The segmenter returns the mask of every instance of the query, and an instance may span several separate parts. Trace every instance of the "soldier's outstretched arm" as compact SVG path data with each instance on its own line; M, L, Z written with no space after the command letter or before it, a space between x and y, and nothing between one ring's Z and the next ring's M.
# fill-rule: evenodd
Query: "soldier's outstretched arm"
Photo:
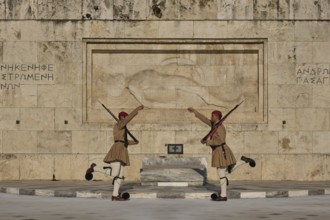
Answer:
M122 128L128 124L138 113L138 111L142 110L145 107L142 105L140 106L139 106L135 109L122 120L118 122L118 126L121 128Z
M190 112L194 113L196 117L206 124L210 126L211 126L211 121L206 117L200 113L195 109L191 107L190 106L187 110Z

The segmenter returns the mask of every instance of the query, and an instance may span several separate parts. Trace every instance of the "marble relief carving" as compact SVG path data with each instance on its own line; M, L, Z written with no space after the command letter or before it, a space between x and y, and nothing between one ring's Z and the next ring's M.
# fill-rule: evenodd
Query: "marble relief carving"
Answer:
M87 55L86 82L86 105L87 121L94 122L100 122L104 121L97 114L99 107L98 101L102 101L113 109L131 109L140 104L144 105L147 109L163 111L174 109L179 110L186 110L187 106L194 106L202 110L219 109L226 111L239 102L245 100L243 110L250 120L263 121L263 98L264 76L263 59L264 47L260 42L253 44L218 42L213 43L209 42L184 42L153 43L141 42L132 44L112 42L99 44L88 43L86 50Z

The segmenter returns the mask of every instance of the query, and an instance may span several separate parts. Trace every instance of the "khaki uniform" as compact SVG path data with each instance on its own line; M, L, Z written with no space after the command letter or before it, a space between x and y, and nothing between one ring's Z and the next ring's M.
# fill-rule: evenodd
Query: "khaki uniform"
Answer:
M210 139L207 140L206 145L210 146L212 149L212 167L223 168L227 168L228 166L236 164L236 160L231 150L227 144L225 144L226 136L226 131L225 126L221 125ZM211 121L203 115L198 112L195 112L195 116L205 123L211 127L212 126ZM221 145L223 146L218 146Z
M130 164L129 158L128 151L123 142L125 141L125 126L138 114L138 110L136 109L133 111L122 120L120 120L114 125L113 132L113 136L115 141L123 141L121 142L115 142L105 157L103 161L106 163L119 162L124 166L129 166ZM130 145L134 144L134 141L129 140L128 143Z

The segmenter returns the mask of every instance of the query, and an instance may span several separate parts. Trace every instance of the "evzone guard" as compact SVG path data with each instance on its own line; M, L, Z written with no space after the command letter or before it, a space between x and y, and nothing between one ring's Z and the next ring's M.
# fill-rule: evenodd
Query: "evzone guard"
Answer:
M128 145L134 145L139 143L137 139L129 132L126 126L138 113L138 112L144 108L142 105L138 107L129 114L125 112L120 112L117 119L112 113L109 109L108 109L102 104L103 107L115 118L117 122L114 126L113 131L114 143L109 151L105 157L103 161L111 165L102 167L98 166L94 163L91 164L90 168L87 169L85 177L87 181L93 179L93 172L99 172L113 177L112 185L114 185L113 189L112 200L115 201L121 201L129 199L129 194L127 193L120 195L119 190L123 180L124 180L124 167L130 165L129 157L127 149ZM130 135L133 140L128 140L128 135Z
M220 179L220 194L215 193L211 195L212 200L217 201L227 201L227 191L228 179L226 176L226 174L233 172L236 168L248 162L251 167L255 167L256 163L253 159L243 156L242 156L238 162L226 142L226 129L222 123L227 116L240 105L236 105L223 119L221 111L213 111L211 115L211 120L206 117L193 108L189 106L188 111L194 113L196 117L206 124L211 127L211 131L201 140L201 143L210 146L212 149L212 167L216 167L218 175Z

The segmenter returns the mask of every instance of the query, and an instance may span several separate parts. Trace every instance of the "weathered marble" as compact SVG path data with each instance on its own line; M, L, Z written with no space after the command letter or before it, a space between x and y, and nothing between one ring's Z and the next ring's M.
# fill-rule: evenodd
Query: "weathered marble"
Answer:
M40 154L41 155L35 154L24 154L26 155L21 155L19 159L20 166L19 170L20 174L20 180L29 180L38 179L51 180L53 179L54 169L54 155Z
M16 124L16 120L20 120L20 113L19 109L15 108L0 108L0 129L3 130L16 130L21 126Z
M3 137L2 145L3 147L3 153L11 154L18 153L37 153L37 132L33 131L4 131L2 135Z
M3 62L6 63L36 63L37 61L37 56L38 52L37 45L35 42L17 42L13 41L15 42L5 42L3 46L3 54L4 54L3 58Z
M330 87L328 86L322 86L320 87L314 87L313 90L313 105L314 107L323 108L330 108Z
M2 154L1 152L0 157L0 171L1 175L0 176L0 180L18 180L20 177L20 165L18 156L15 154Z
M5 16L6 14L6 19L37 19L38 12L38 8L37 6L38 0L19 1L15 0L10 0L12 1L6 1L6 11Z
M310 155L313 151L313 137L312 133L308 132L280 132L279 135L279 152L289 154L289 153L302 154L306 153Z
M103 166L103 158L113 143L112 129L115 122L97 101L102 101L116 114L121 111L131 111L141 103L146 106L127 126L139 140L140 144L129 147L131 166L125 168L126 181L139 181L143 157L167 156L166 143L184 143L184 157L206 157L209 180L218 180L217 170L211 167L211 148L200 144L200 140L210 129L186 110L191 105L208 117L213 110L220 110L225 114L241 100L246 100L225 122L228 144L239 159L242 154L256 158L257 167L243 166L229 176L232 180L330 180L329 166L330 92L330 62L328 57L330 29L330 4L328 0L307 1L303 0L200 0L196 1L178 0L118 0L112 1L90 0L44 0L10 1L0 0L0 85L0 179L52 179L53 173L57 179L84 179L84 173L92 161ZM51 79L18 80L22 73L21 64L51 65ZM96 180L107 180L111 185L111 178L95 173ZM15 70L2 66L12 64L20 68ZM26 74L37 73L38 69Z
M275 132L269 132L264 131L260 132L245 132L245 152L248 152L252 154L260 153L263 154L274 154L278 153L278 134Z
M205 158L168 158L147 157L143 159L142 169L140 175L141 185L156 185L160 182L168 182L172 183L179 182L186 182L190 185L203 185L206 177L206 168L207 164Z
M328 9L329 5L329 2L325 0L320 0L313 2L314 1L295 0L294 3L294 18L297 19L305 19L306 17L310 19L324 19L329 18L329 13Z
M71 155L55 155L54 159L55 167L55 172L54 172L56 180L83 180L85 175L86 169L87 171L88 166L86 162L88 161L88 156L86 155L73 154Z
M54 108L24 108L24 111L20 111L20 123L18 126L23 130L53 130L54 128ZM12 122L10 123L13 124L16 120Z
M241 1L233 0L218 0L218 13L217 18L221 20L232 19L253 19L253 5L250 1L246 0L239 0Z
M107 135L106 132L102 131L73 131L72 134L72 153L101 153L105 154L108 150L110 146L107 146L107 138L106 140Z
M6 14L5 11L6 9L5 0L0 0L0 19L5 19Z
M38 103L39 101L38 107L58 107L56 108L65 107L72 107L72 89L71 85L67 84L68 85L42 85L38 86Z
M297 130L306 131L320 131L324 130L325 131L329 130L330 123L329 122L329 110L324 108L301 108L296 110L296 128ZM308 124L307 122L306 118L309 118L310 116L311 120L308 120Z
M37 149L38 153L72 153L72 132L70 131L39 131L38 134L38 140Z
M2 92L2 107L37 107L37 93L38 89L37 85L29 85L19 84L19 87L14 89L4 90L0 91L1 94Z
M70 19L82 19L81 8L82 1L80 0L67 1L65 0L38 0L38 14L37 18L40 19L59 19L63 18Z
M320 131L318 132L313 132L313 152L318 152L324 154L329 154L330 152L329 146L329 142L330 138L329 131Z
M113 19L113 9L114 1L93 0L85 0L87 1L82 1L82 15L83 15L85 19L102 19L106 20Z
M147 15L146 9L147 4L146 0L137 1L131 0L114 0L113 5L113 15L114 19L131 20L138 20L145 19Z

